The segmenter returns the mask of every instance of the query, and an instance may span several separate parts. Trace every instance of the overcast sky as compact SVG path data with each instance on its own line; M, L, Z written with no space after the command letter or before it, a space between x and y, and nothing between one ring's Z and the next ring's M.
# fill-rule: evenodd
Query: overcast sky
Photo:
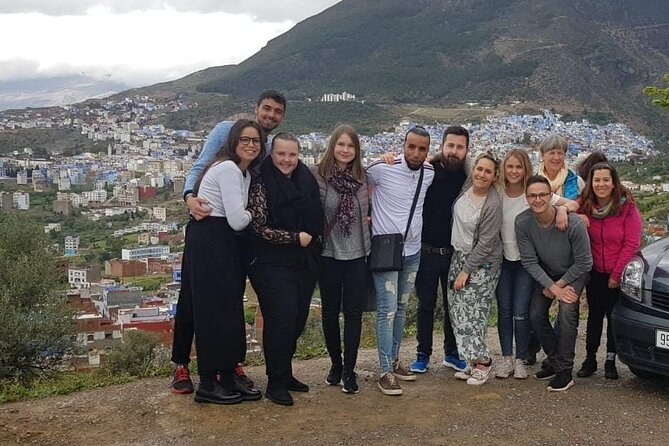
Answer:
M240 62L255 53L271 39L288 30L298 22L335 4L337 0L0 0L0 80L14 80L68 74L82 74L122 82L132 86L145 85L175 79L204 68Z

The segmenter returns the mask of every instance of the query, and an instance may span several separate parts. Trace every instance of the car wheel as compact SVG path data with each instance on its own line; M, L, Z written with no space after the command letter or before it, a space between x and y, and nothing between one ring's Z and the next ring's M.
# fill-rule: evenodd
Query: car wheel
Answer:
M660 375L641 369L640 369L633 367L629 367L630 370L633 374L639 378L644 379L652 380L660 378Z

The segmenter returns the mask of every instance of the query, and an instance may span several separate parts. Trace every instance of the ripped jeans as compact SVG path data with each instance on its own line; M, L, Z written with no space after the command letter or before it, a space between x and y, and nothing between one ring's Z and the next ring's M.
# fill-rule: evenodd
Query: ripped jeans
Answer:
M406 305L414 285L420 261L420 250L417 253L403 258L403 271L374 272L373 276L377 299L377 312L376 331L380 365L382 373L391 372L394 360L398 358L401 341L403 336L406 314Z

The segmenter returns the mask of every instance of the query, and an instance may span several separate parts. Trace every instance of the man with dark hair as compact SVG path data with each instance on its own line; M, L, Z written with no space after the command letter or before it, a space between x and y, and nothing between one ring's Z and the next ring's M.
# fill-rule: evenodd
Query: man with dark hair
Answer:
M176 312L173 336L172 361L177 365L172 383L172 390L176 393L192 393L194 389L188 368L194 329L191 303L186 299L179 299ZM196 161L189 172L185 184L183 197L193 218L200 220L210 215L211 209L207 204L207 200L194 194L193 189L200 173L214 157L227 138L234 121L222 121L210 132ZM257 100L255 110L255 120L264 131L266 140L264 154L259 155L259 159L263 159L268 153L270 145L266 143L269 135L283 120L286 107L286 98L276 90L265 90ZM254 383L246 375L239 364L235 371L237 375L247 386L252 387ZM182 283L182 287L188 287L188 283Z
M372 195L372 232L374 236L386 234L404 234L409 227L403 246L403 256L402 269L398 271L374 272L373 278L377 299L377 341L381 373L377 386L384 395L402 395L402 389L396 380L412 381L416 379L415 375L399 361L399 351L404 329L406 306L414 284L420 258L423 204L426 192L434 177L433 167L426 162L430 144L430 135L423 127L414 127L406 133L402 154L396 157L390 164L383 160L375 161L367 167L367 176L369 184L374 188ZM413 216L410 221L410 211L417 190L418 195Z
M427 371L432 353L434 316L437 299L439 283L441 282L444 316L443 322L444 340L444 355L443 364L458 371L464 371L467 367L467 363L459 357L455 338L449 314L447 297L448 277L452 253L451 238L452 207L471 169L467 162L468 158L469 132L463 126L449 126L444 132L440 154L430 160L435 172L434 180L426 195L423 212L423 220L421 257L415 284L418 299L417 318L417 360L411 364L410 370L417 373L423 373Z
M530 318L532 326L544 350L548 356L548 363L535 375L535 379L544 380L551 379L548 391L565 391L575 384L572 378L575 345L579 318L579 297L588 279L593 262L587 230L582 220L574 214L569 215L568 228L562 231L557 228L555 222L557 211L550 201L552 193L549 181L544 176L534 175L527 180L526 197L530 208L518 215L515 222L515 228L522 265L536 282L530 306ZM558 312L557 321L559 328L557 334L549 320L549 309L554 301L558 301Z
M195 182L200 172L213 158L225 141L234 121L223 121L217 124L209 134L196 161L193 165L188 174L184 188L183 196L191 214L195 219L199 220L209 215L211 210L206 204L206 200L198 197L192 192ZM265 144L266 152L260 155L261 159L268 154L270 145L267 140L271 132L279 126L284 119L286 107L286 98L276 90L265 90L258 98L254 112L256 120L263 130L267 139Z

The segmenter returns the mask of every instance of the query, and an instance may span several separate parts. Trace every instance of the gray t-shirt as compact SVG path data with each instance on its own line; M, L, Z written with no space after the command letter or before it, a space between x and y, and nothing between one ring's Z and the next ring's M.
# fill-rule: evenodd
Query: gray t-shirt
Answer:
M516 237L522 264L531 276L545 288L550 287L556 281L561 279L571 284L584 274L589 272L593 263L589 239L586 227L580 218L575 214L569 214L568 227L564 232L557 229L554 221L549 227L541 227L532 209L527 209L518 215L515 222Z

